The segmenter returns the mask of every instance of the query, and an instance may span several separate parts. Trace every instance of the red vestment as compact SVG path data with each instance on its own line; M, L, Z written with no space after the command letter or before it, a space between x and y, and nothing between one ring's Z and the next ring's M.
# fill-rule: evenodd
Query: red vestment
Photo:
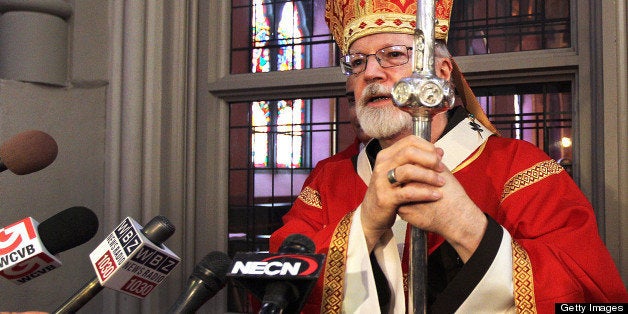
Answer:
M491 136L486 143L453 170L455 176L478 207L508 231L512 239L514 302L518 309L550 313L554 313L554 302L628 302L628 294L611 257L599 236L592 206L566 172L543 152L531 144L523 141ZM327 254L327 269L325 275L320 277L303 310L304 313L319 313L321 305L339 310L343 298L330 298L328 290L323 298L324 287L342 290L343 252L346 252L348 228L351 214L361 203L367 188L366 183L358 176L351 158L327 163L303 190L291 209L284 217L284 226L272 234L270 245L271 251L275 251L286 237L293 233L300 233L309 237L316 243L317 253ZM430 235L430 253L444 241L438 241L438 236Z
M358 154L360 150L360 146L361 144L360 139L356 137L353 143L340 152L322 160L317 163L315 167L310 173L304 182L303 187L305 187L309 185L314 177L315 177L324 166L324 165L328 163L350 158Z

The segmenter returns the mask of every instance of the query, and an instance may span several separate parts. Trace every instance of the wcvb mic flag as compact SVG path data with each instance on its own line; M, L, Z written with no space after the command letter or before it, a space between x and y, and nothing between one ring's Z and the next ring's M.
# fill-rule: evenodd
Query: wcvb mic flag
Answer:
M6 278L19 285L61 266L61 261L49 252L44 246L40 239L38 232L38 222L30 217L27 217L8 226L0 230L0 276Z
M144 298L158 285L159 285L180 262L180 258L164 245L155 246L141 231L142 227L132 218L126 217L89 256L101 285L140 298Z

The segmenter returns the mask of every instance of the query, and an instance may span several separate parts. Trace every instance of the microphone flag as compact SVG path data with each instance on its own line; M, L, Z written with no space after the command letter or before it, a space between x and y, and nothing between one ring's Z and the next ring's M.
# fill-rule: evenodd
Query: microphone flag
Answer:
M181 259L163 244L157 245L150 241L144 234L141 226L133 219L127 216L89 256L99 281L101 285L133 296L142 299L148 295L156 286L160 284L179 263Z
M10 225L0 229L0 275L16 284L20 285L32 279L47 273L61 266L61 261L55 256L49 252L42 242L38 230L39 223L31 217L27 217Z
M233 262L227 275L233 282L240 285L248 290L259 300L263 299L269 283L278 282L287 282L292 284L296 288L295 295L298 297L285 308L286 313L297 313L302 307L306 298L310 293L320 275L325 257L325 254L285 253L252 253L240 252L235 254Z

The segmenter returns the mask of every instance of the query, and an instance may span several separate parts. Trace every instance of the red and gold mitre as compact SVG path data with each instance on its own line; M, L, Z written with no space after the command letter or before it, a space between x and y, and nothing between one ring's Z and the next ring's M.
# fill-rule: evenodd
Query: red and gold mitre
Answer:
M325 19L332 34L343 54L347 54L349 48L355 40L368 35L383 33L393 33L414 34L416 23L417 0L327 0ZM490 122L454 59L452 58L453 71L452 78L464 106L471 113L485 126L495 134L499 134L498 130ZM447 40L450 24L450 18L454 0L435 0L435 16L437 24L435 28L435 39Z
M325 18L329 28L336 42L344 55L355 40L368 35L380 33L398 33L413 34L416 27L417 0L327 0ZM436 39L446 40L448 36L450 16L454 0L437 0L435 4L435 12L437 23L435 30Z

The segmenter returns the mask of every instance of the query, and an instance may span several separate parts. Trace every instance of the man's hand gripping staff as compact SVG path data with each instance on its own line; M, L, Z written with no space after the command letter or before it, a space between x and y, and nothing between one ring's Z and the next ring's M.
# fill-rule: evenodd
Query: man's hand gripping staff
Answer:
M436 76L434 69L435 23L435 0L417 0L416 25L413 43L413 72L412 76L402 79L394 85L392 92L393 99L396 105L413 116L413 134L430 142L431 139L431 117L438 112L447 110L453 103L453 90L449 88L445 80ZM426 312L427 270L427 234L414 226L411 232L411 238L409 250L410 254L410 266L408 286L409 295L408 302L409 313ZM389 170L388 180L393 184L392 178L396 178L395 166Z

